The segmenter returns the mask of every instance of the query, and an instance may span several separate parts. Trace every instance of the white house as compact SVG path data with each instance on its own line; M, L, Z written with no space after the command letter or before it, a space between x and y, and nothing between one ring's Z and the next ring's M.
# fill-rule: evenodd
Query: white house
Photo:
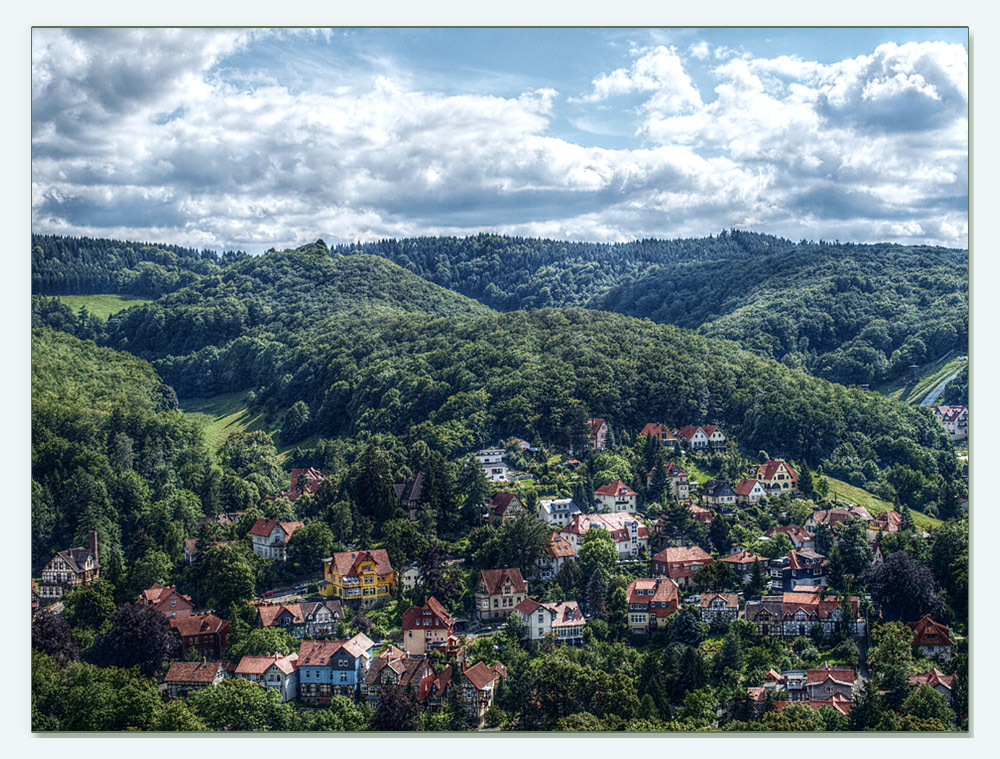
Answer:
M558 572L567 559L576 557L576 550L565 537L558 533L553 533L550 538L545 550L545 555L536 561L539 579L545 580L553 578Z
M608 514L579 514L560 533L572 546L574 550L578 552L586 533L591 529L603 529L608 530L615 542L619 553L619 561L638 558L640 550L648 548L648 532L645 524L635 517L625 512L619 512Z
M541 642L548 633L552 633L556 643L582 644L585 619L576 601L567 601L556 603L541 603L529 598L521 602L514 610L524 621L524 637L533 642Z
M510 469L504 462L503 459L506 452L504 448L496 448L492 449L486 449L478 451L474 456L477 461L483 469L487 479L491 482L502 482L510 479L509 475Z
M600 505L602 509L608 512L625 512L629 514L635 514L637 510L637 493L620 479L616 480L600 488L595 491L595 499Z
M235 677L242 679L247 679L278 691L283 703L298 697L298 669L297 665L298 653L293 653L287 656L276 653L269 656L244 656L235 670Z
M565 527L578 514L582 513L581 509L575 504L571 498L555 499L539 500L537 507L537 517L551 526Z
M288 540L297 529L305 525L300 521L290 521L280 522L273 520L260 518L249 531L253 542L253 549L256 554L266 559L286 560L286 548Z

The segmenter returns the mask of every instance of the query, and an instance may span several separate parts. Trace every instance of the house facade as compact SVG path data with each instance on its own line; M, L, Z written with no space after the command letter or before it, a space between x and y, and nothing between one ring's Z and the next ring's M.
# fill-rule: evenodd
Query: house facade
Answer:
M333 695L341 695L356 700L358 696L360 683L365 679L371 660L374 642L360 632L349 640L306 640L301 644L298 654L298 690L300 699L310 703L328 703Z
M813 625L819 624L827 634L836 632L845 626L850 635L860 638L865 633L865 621L859 617L859 599L853 595L849 600L852 618L845 621L840 601L834 596L826 594L822 589L804 591L800 587L799 591L767 596L747 602L745 606L745 618L756 626L758 634L791 638L809 635Z
M588 447L592 450L599 451L603 450L606 445L608 432L608 425L604 419L596 418L588 419Z
M422 501L422 492L424 481L424 472L418 472L405 482L393 484L393 492L399 506L407 512L409 520L416 521Z
M577 553L570 542L559 533L553 533L550 537L545 549L545 555L539 558L536 563L538 578L542 580L553 579L567 559L576 557Z
M335 599L355 608L359 606L370 606L383 600L388 601L395 585L395 575L385 549L337 552L329 559L324 560L324 579L319 585L319 593L326 598Z
M482 570L476 586L475 597L475 615L477 620L483 621L495 619L505 619L527 596L527 586L518 568Z
M714 558L698 546L693 547L672 547L666 548L651 558L651 573L655 576L666 576L675 581L682 590L686 590L691 586L692 578L699 569L714 562Z
M709 450L724 450L726 445L726 437L716 425L689 425L671 431L674 437L685 442L690 450L697 452L703 452Z
M914 632L912 646L916 647L922 655L932 658L937 658L943 661L949 660L952 656L954 644L948 627L933 620L930 615L924 615L919 621L906 623Z
M537 508L537 517L551 526L563 527L569 524L575 516L582 513L580 507L576 505L570 497L561 499L555 499L539 500Z
M305 637L324 638L334 635L337 622L344 619L344 612L340 600L330 600L318 602L305 602L282 604L261 603L255 604L257 612L256 623L258 627L279 627L295 637L301 638Z
M798 475L788 463L782 460L769 460L755 467L753 474L770 495L797 492Z
M768 571L772 593L793 591L802 586L825 587L827 583L824 575L828 563L822 555L810 550L793 550L784 556L769 561Z
M298 653L293 653L286 656L277 653L269 656L244 656L235 669L234 676L239 679L246 679L277 691L280 695L283 703L299 697L298 680Z
M487 513L486 522L500 524L531 514L517 495L511 492L497 492L487 503Z
M193 648L208 660L220 660L222 652L228 644L228 636L230 628L229 622L218 617L213 614L201 614L184 617L171 618L168 620L171 627L180 640L182 655L186 656L189 650Z
M515 611L521 618L524 624L524 637L533 643L541 643L550 632L555 642L560 644L583 645L583 631L586 621L576 601L566 601L554 603L544 603L528 598L515 607Z
M286 561L286 549L288 540L295 531L305 525L300 521L287 521L283 522L261 518L254 525L250 531L254 552L263 558Z
M616 480L596 490L594 496L602 511L609 513L623 512L630 514L635 514L637 510L637 493L620 479Z
M403 649L408 656L423 656L434 647L446 647L449 637L454 635L455 621L451 614L432 596L421 607L414 606L404 610L402 618Z
M632 581L625 590L628 603L628 624L630 632L640 634L653 632L666 626L670 615L679 609L679 589L677 583L667 577L639 578Z
M760 567L762 572L765 576L769 576L769 559L765 557L757 555L744 549L742 549L734 553L719 559L719 561L728 564L736 573L742 583L748 582L751 578L753 571L753 567L756 562L760 562Z
M40 606L57 602L65 592L88 584L99 577L100 571L97 549L97 531L89 531L88 536L88 546L84 548L71 548L58 552L42 571L40 582L36 583Z
M172 662L163 681L164 689L169 698L183 697L194 691L219 684L223 680L230 675L229 663L221 661L209 661L205 659L198 662L184 662L178 661Z
M709 624L718 623L725 623L736 619L738 615L738 598L736 593L702 593L699 604L701 616L701 621Z
M481 449L480 451L473 455L483 470L487 480L493 483L504 482L510 480L510 467L503 461L506 454L505 448Z
M736 496L736 503L740 505L757 505L767 496L767 492L761 482L755 478L742 478L733 489Z
M137 599L137 603L157 610L169 618L184 617L192 616L194 605L191 598L178 592L175 586L166 587L155 583L151 588L144 590Z
M936 419L944 428L952 441L966 438L968 434L968 408L964 406L934 406L930 408Z
M639 433L639 437L652 437L656 439L663 445L676 449L678 441L670 428L666 425L662 423L647 423Z
M723 511L730 510L736 505L736 495L733 489L726 481L716 479L705 483L702 489L702 497L704 502L708 505Z
M927 685L946 698L951 705L952 701L952 688L955 675L946 675L935 667L931 671L917 675L908 677L909 682L919 687L921 685Z

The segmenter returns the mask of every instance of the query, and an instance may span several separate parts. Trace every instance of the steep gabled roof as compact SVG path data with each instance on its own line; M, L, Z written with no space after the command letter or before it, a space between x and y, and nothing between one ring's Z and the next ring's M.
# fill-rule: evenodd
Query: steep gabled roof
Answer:
M493 510L495 516L502 517L507 510L516 501L521 504L520 498L515 493L509 492L498 492L492 497L487 505L489 509Z
M335 566L339 575L343 577L356 576L358 565L367 560L375 561L377 574L386 574L393 571L387 553L385 549L366 550L334 553L331 559Z
M398 500L405 502L411 501L418 502L421 500L424 481L424 472L418 472L404 483L397 483L392 486L394 494Z
M946 675L935 667L931 671L917 675L911 676L907 679L915 685L926 684L933 688L939 685L951 691L955 675Z
M519 593L526 593L526 586L519 568L506 568L502 569L481 570L481 578L485 585L487 594L492 595L499 593L505 581L509 579L512 585L513 591Z
M770 481L774 478L778 470L782 465L786 468L792 482L798 482L798 475L790 464L783 460L769 460L757 466L758 479Z
M430 597L423 606L414 606L407 609L403 612L401 624L403 631L416 627L416 619L422 619L426 616L424 612L429 612L442 625L446 627L450 627L454 625L455 620L445 608L434 597Z
M587 421L590 426L590 431L588 435L589 438L597 438L600 428L605 424L605 420L600 418L592 418Z
M473 666L465 670L463 674L466 679L478 690L483 690L498 678L496 673L481 661Z
M757 479L742 478L733 489L736 495L745 497L750 495L755 487L763 491L763 488Z
M716 598L721 598L726 604L727 608L738 608L738 602L737 593L702 593L700 600L700 604L701 608L708 608Z
M281 530L286 534L286 540L291 536L294 531L304 526L304 522L298 521L279 521L261 518L255 522L249 533L259 537L269 537L276 526L280 526Z
M576 556L576 552L570 542L556 533L552 533L546 546L546 552L549 557L553 559L561 557L567 558Z
M294 652L287 656L279 654L260 656L243 656L235 671L236 674L253 674L264 675L273 665L284 674L289 675L297 669L298 654Z
M619 478L604 486L596 489L595 493L598 495L611 496L635 496L638 494Z
M914 631L913 646L950 646L954 645L950 635L949 627L935 621L929 615L925 615L917 622L911 622L905 623Z

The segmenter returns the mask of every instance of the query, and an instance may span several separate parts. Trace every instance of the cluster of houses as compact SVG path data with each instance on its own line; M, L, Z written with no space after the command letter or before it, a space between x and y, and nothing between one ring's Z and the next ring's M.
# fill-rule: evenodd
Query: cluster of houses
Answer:
M929 407L938 423L945 429L952 441L968 438L968 407L959 405L940 405Z

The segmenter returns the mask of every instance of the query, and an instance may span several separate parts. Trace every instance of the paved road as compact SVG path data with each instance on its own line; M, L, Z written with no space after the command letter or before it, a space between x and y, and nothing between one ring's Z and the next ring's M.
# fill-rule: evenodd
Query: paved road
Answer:
M926 407L934 406L948 383L967 367L963 366L947 377L942 380L921 400L919 406Z

